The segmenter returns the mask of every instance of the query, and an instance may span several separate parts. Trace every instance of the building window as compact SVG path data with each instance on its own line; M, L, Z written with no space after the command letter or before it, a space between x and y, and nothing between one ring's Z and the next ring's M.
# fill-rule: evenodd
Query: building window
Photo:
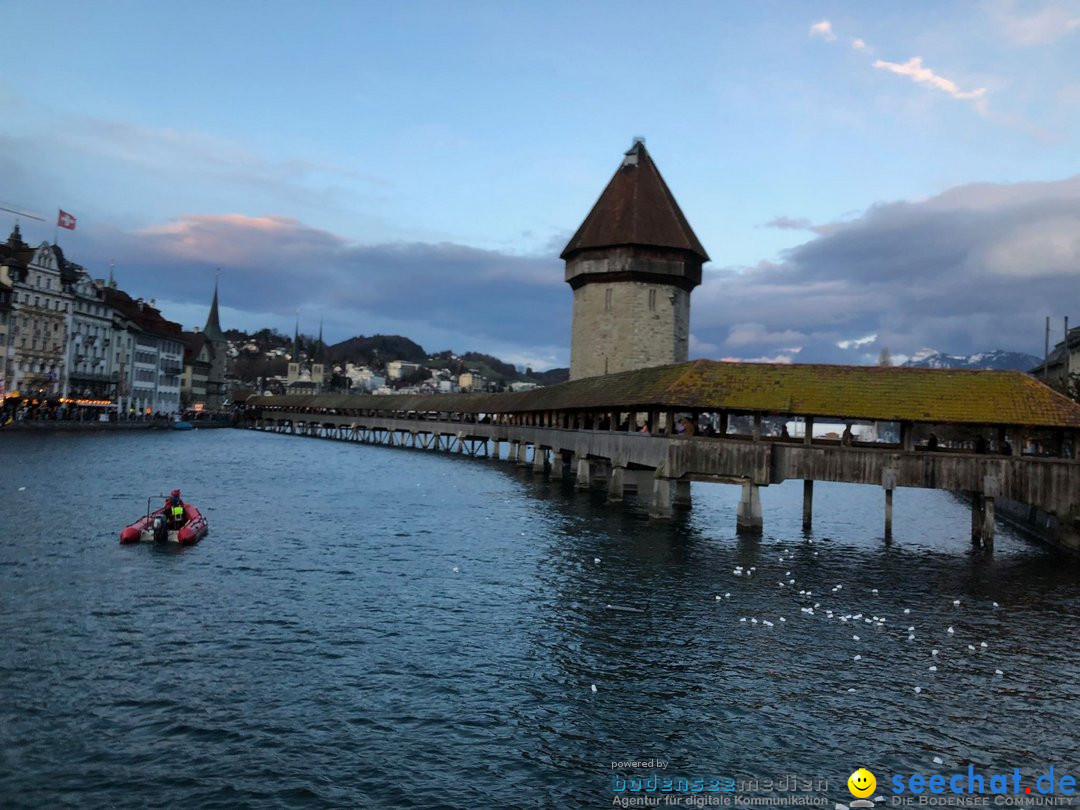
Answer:
M651 312L656 310L657 293L657 289L650 289L648 292L648 308Z

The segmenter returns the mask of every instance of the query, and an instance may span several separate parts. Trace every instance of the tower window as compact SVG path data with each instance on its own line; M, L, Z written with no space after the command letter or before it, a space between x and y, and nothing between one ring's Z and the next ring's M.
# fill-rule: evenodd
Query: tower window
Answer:
M648 292L648 307L650 311L656 311L657 289L650 289Z
M605 291L605 311L612 311L612 304L613 292L611 288L607 288Z

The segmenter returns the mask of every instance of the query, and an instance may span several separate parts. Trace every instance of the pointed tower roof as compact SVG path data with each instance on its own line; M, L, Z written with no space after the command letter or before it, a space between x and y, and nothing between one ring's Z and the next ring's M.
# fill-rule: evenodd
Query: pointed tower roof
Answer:
M582 224L559 257L567 261L575 252L585 249L630 245L680 249L695 254L704 262L710 260L646 149L642 139L636 139L625 155L621 165Z
M207 321L203 332L210 341L224 342L227 340L221 328L219 320L218 297L218 283L215 279L215 287L211 306Z

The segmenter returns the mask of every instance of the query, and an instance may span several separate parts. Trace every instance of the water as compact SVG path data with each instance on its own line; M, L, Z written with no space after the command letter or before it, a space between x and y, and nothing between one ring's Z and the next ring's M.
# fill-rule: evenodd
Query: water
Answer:
M762 491L767 534L757 542L734 536L736 488L694 484L694 509L668 524L651 522L631 501L619 508L501 462L229 430L184 433L0 436L0 805L7 807L197 806L202 807L608 807L613 803L612 761L661 758L669 776L828 779L822 798L850 803L844 781L861 764L876 772L882 796L891 774L1020 771L1028 784L1047 769L1078 775L1080 565L1000 528L993 558L970 549L968 507L941 492L898 490L893 544L882 543L882 493L875 488L817 484L812 543L801 533L801 484L794 482ZM185 549L118 545L117 532L145 509L146 497L178 487L207 514L212 532L200 545ZM837 616L857 613L886 618L883 628ZM655 766L616 769L622 777L657 773ZM751 578L733 576L735 566L757 567Z

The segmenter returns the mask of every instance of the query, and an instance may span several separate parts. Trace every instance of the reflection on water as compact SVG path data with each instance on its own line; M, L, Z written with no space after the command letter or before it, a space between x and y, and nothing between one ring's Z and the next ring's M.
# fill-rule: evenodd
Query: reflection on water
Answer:
M829 799L849 802L843 780L860 763L881 774L1020 767L1023 774L1073 768L1080 750L1071 722L1080 707L1080 666L1074 650L1080 594L1076 563L1000 528L993 557L970 548L968 507L940 492L898 490L892 544L883 543L882 493L878 488L817 484L813 532L802 534L800 482L763 489L764 537L744 540L733 533L738 488L694 484L694 507L669 523L651 522L634 502L605 506L603 493L580 494L509 464L239 431L198 431L188 434L0 437L6 472L0 490L0 795L9 806L184 804L206 806L590 807L611 805L611 761L659 757L670 762L669 775L766 777L792 773L830 780ZM144 510L146 496L177 487L207 514L212 533L196 548L119 547L117 532Z

